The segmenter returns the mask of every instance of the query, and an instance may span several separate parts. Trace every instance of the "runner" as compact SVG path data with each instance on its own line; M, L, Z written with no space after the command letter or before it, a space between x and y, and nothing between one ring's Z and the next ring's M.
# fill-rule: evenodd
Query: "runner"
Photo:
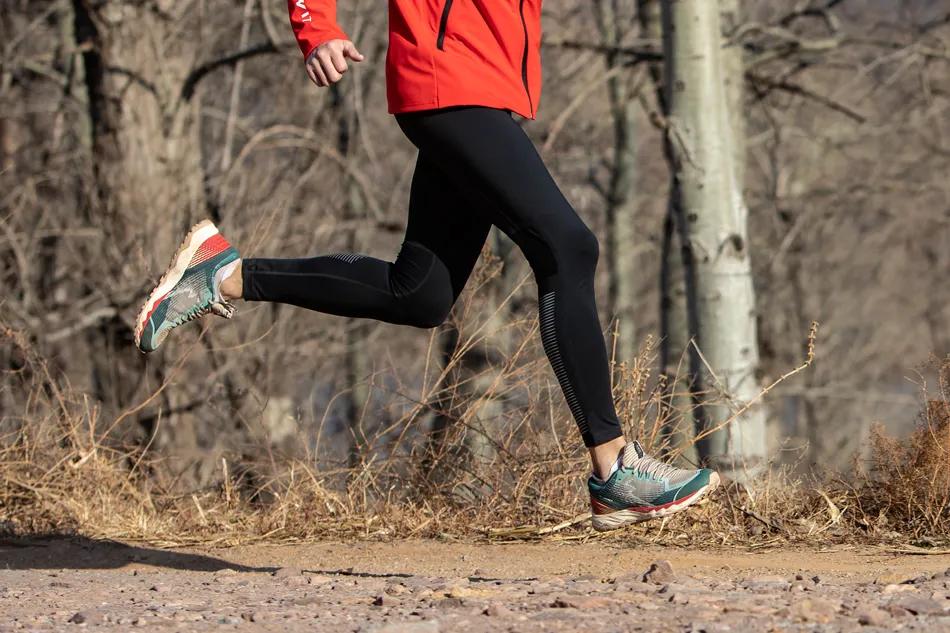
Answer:
M695 503L719 484L718 474L708 469L681 470L647 456L638 442L625 442L612 397L606 348L596 309L594 278L599 248L597 239L566 200L513 115L534 119L540 94L540 0L391 0L386 76L389 111L419 153L411 186L406 235L395 261L390 262L355 253L339 253L305 259L243 259L210 221L201 222L186 236L168 271L144 304L135 329L135 342L144 353L154 351L173 328L209 313L231 318L234 300L279 302L339 316L366 318L429 329L443 322L468 279L493 224L519 245L532 268L538 288L541 337L544 348L590 456L593 471L588 480L594 528L603 530L674 513ZM339 83L352 64L365 58L337 24L335 0L288 0L292 27L304 55L307 74L318 87Z

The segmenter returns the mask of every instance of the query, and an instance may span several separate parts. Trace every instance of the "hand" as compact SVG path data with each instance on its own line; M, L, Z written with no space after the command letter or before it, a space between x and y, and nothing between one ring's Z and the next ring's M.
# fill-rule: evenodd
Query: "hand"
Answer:
M310 80L319 87L326 87L341 80L348 69L347 58L356 62L363 61L364 57L350 40L334 39L326 42L317 47L306 59L305 66Z

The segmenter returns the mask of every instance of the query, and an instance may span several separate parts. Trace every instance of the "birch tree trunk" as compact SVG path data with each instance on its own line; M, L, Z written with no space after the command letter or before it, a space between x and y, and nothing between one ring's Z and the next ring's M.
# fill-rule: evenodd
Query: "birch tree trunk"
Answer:
M727 477L744 482L762 471L765 454L765 411L757 405L726 425L727 419L760 391L756 376L758 361L755 302L747 237L747 214L736 172L734 129L728 111L722 55L719 4L703 0L666 0L663 4L667 121L667 139L673 160L675 207L688 260L694 265L695 339L704 364L697 380L702 387L701 404L700 455Z

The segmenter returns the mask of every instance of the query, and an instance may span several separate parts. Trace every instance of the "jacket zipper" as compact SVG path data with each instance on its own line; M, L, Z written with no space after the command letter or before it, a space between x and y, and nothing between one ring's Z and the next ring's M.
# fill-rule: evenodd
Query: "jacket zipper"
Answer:
M519 13L522 24L524 37L524 46L521 71L522 81L529 104L530 113L533 117L534 111L533 100L530 91L528 77L529 43L529 37L524 10L525 0L520 0L519 5ZM440 19L436 45L438 50L444 50L444 41L450 12L453 4L453 0L445 0L442 12Z
M449 15L453 2L453 0L445 0L445 2L440 20L436 45L439 50L444 50L444 42L446 31Z
M524 13L524 8L525 0L520 0L519 11L524 33L524 50L522 60L522 80L526 94L528 98L530 114L534 116L534 108L528 82L528 73L529 43L527 24ZM452 0L446 0L450 4Z

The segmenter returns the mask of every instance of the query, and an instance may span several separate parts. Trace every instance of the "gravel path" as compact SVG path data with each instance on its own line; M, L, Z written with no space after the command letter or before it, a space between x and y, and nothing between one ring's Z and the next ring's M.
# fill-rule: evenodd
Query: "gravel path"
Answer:
M675 550L595 544L470 545L428 541L260 546L208 551L162 550L77 539L15 540L0 540L0 631L105 630L158 627L171 631L369 631L417 633L468 631L868 631L950 631L950 556L896 556L872 550L848 550L826 553L803 550L783 550L760 554L731 551Z

